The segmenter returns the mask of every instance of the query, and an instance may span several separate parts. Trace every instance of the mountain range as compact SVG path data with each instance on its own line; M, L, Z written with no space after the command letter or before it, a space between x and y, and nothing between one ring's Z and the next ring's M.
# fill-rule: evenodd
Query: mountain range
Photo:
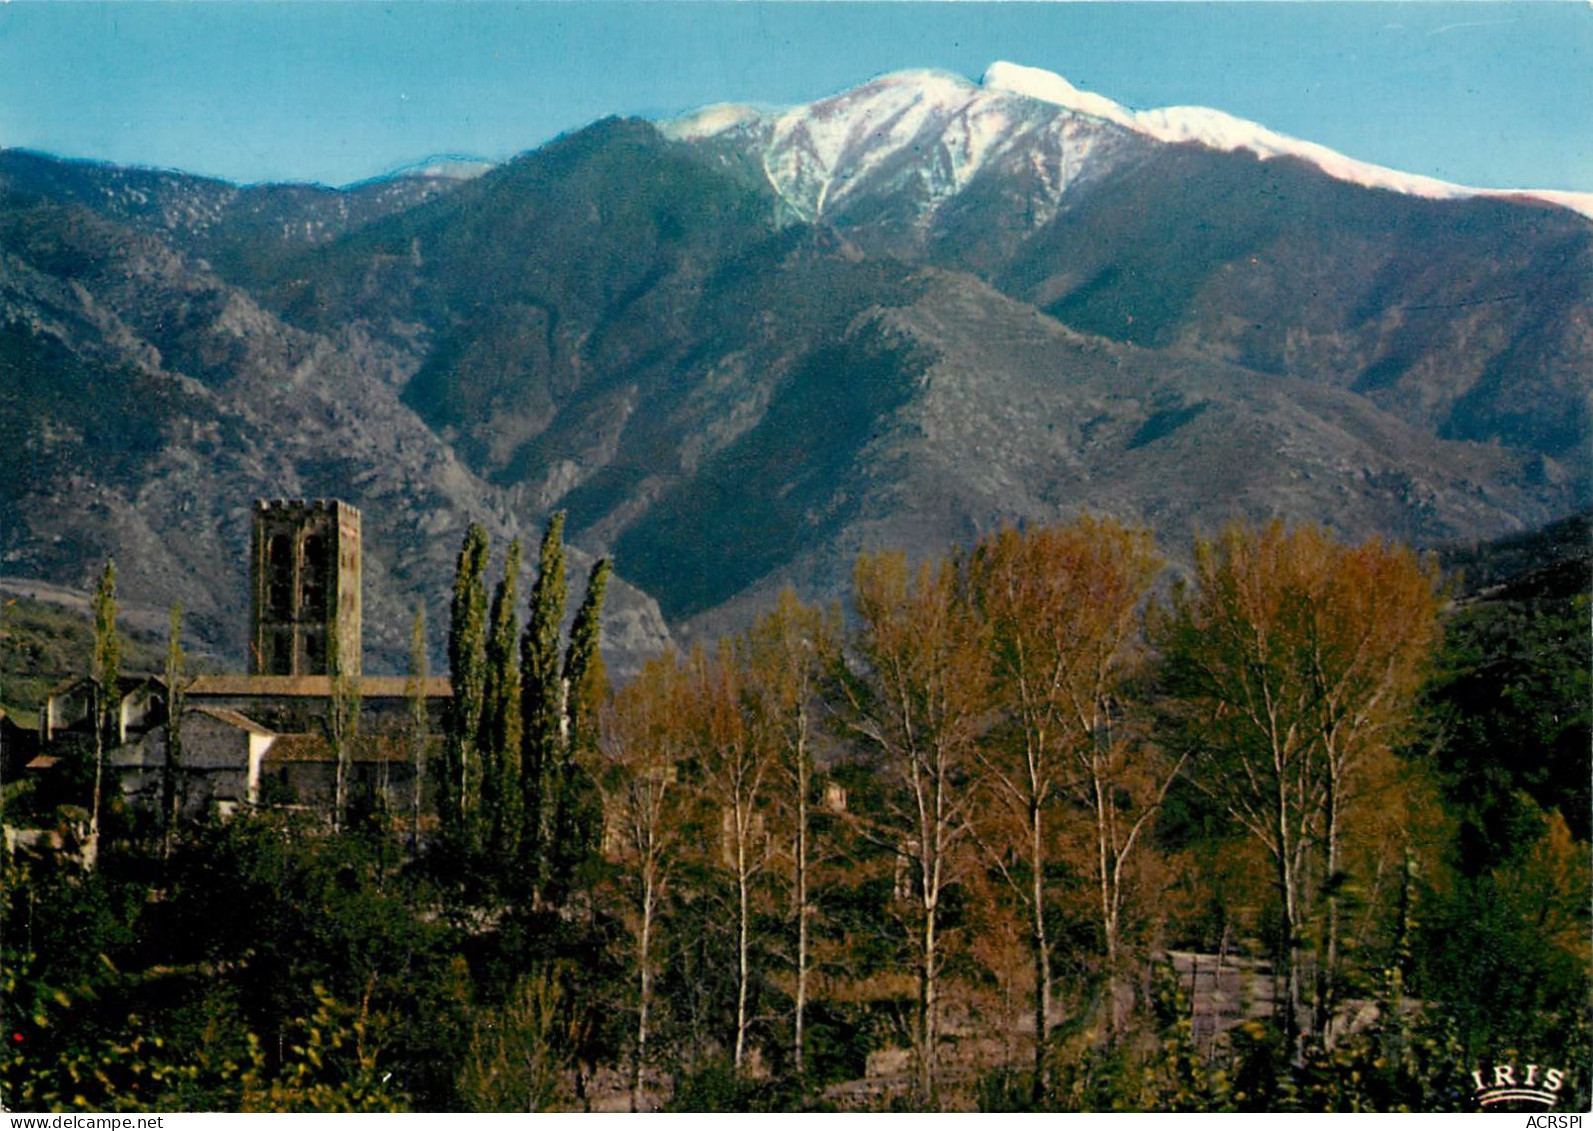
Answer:
M1131 111L1040 71L997 63L979 84L937 71L893 74L811 105L775 110L721 105L672 123L608 118L488 170L447 164L346 188L254 186L0 150L0 571L11 585L86 587L106 554L116 555L127 600L149 611L181 599L206 646L241 662L249 507L254 497L345 497L365 512L368 669L401 670L413 602L442 617L452 559L467 521L486 520L499 547L564 509L577 565L612 552L621 578L604 632L621 672L666 643L733 628L784 583L815 599L840 595L856 552L880 545L933 554L1003 522L1048 521L1090 509L1153 525L1175 561L1191 535L1236 516L1323 522L1347 537L1393 537L1428 546L1525 531L1588 506L1589 383L1593 354L1593 196L1468 190L1365 165L1209 110Z

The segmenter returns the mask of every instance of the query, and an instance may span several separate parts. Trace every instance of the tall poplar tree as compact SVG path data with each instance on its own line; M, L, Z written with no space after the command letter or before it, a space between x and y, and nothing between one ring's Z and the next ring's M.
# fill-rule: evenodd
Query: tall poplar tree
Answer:
M114 559L107 559L93 596L93 653L91 658L90 675L94 704L95 764L88 847L84 858L91 868L97 862L106 748L119 734L120 701L118 691L121 649L116 623L119 613L116 592L116 572Z
M561 903L582 862L598 850L603 808L593 775L597 740L598 712L607 695L606 670L600 650L600 619L611 569L608 559L599 559L591 569L584 597L573 621L562 672L565 701L562 739L559 748L560 762L554 780L551 835L545 851L547 897Z
M359 730L361 707L361 691L357 665L350 665L345 657L335 619L331 625L328 647L330 659L330 695L327 709L326 728L336 761L334 827L341 830L346 823L353 753ZM379 787L377 801L382 800L384 795Z
M529 865L532 891L539 894L546 875L544 860L554 820L553 780L561 763L565 694L560 663L562 626L566 597L566 567L562 536L564 515L561 511L551 516L539 550L538 572L529 600L529 618L521 641L523 826L522 851Z
M502 577L493 595L485 653L484 701L478 743L483 765L482 798L483 822L490 853L501 867L516 861L522 829L522 772L521 672L518 652L519 622L517 606L517 586L521 563L521 542L516 538L508 548Z
M440 806L445 834L467 850L478 843L481 770L478 743L485 692L485 651L487 632L487 605L485 575L489 550L487 530L475 522L467 530L457 561L451 601L448 652L452 692L446 717L445 763Z
M597 713L607 693L606 669L600 650L600 620L612 567L607 558L596 561L591 571L583 600L573 621L564 663L564 680L567 686L568 746L576 754L594 749L596 741Z
M185 656L181 643L182 610L180 604L173 604L169 616L169 635L164 671L167 699L166 750L162 786L161 818L162 822L162 859L169 858L175 829L181 806L181 799L177 779L181 772L182 752L182 725L186 691Z
M424 785L427 773L427 745L429 738L429 722L426 697L427 663L425 604L417 602L412 625L406 692L411 763L411 789L409 823L409 851L412 857L418 854Z

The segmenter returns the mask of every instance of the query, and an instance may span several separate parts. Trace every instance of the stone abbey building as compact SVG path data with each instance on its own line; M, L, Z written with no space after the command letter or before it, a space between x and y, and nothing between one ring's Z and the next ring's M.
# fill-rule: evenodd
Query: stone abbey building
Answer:
M448 679L361 674L361 512L340 500L256 502L251 543L249 673L198 675L174 689L156 675L125 676L118 681L115 742L106 755L106 771L133 805L158 806L169 778L187 815L266 807L300 808L329 815L335 802L338 760L332 737L337 693L357 705L358 724L348 741L348 803L355 807L381 805L400 815L411 810L416 769L441 753L442 715L450 693ZM55 687L39 710L39 755L28 768L46 774L63 755L93 747L94 686L77 678ZM429 785L422 775L423 813L436 812ZM424 724L416 725L416 703L424 704ZM180 714L173 727L170 713L175 703Z

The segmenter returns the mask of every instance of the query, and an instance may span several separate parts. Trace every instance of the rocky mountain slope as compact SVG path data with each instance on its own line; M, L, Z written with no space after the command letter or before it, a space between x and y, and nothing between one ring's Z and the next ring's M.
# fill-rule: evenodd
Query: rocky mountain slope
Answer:
M181 246L193 230L126 216L6 185L0 196L0 435L0 572L14 578L38 578L84 587L107 555L116 556L124 599L143 606L181 602L203 643L241 665L247 625L246 557L252 500L259 497L343 497L364 510L367 652L372 670L401 670L414 600L428 602L434 646L440 648L447 579L466 523L485 521L501 545L516 533L537 534L537 517L518 511L506 493L481 482L399 398L413 364L354 328L327 336L290 327ZM608 628L617 650L637 656L658 648L666 633L651 599L621 585ZM191 216L215 186L162 173L177 215ZM578 580L592 557L577 549L572 564ZM122 170L70 170L122 182Z
M885 544L930 553L1003 521L1045 521L1091 507L1153 524L1176 556L1188 534L1236 515L1324 521L1352 538L1382 534L1427 544L1525 530L1587 504L1588 383L1593 371L1593 221L1550 200L1466 195L1351 164L1205 113L1137 114L1022 70L994 68L982 86L947 74L905 73L784 113L719 107L674 124L606 120L475 178L403 177L344 190L251 187L0 153L0 550L3 573L81 585L100 554L114 549L131 588L187 601L212 636L240 631L245 508L255 495L340 495L365 508L376 653L397 661L409 602L423 594L438 618L459 530L478 515L505 534L565 508L576 545L604 553L688 635L733 626L775 586L795 582L809 597L838 594L856 550ZM664 637L648 598L628 590L608 631L626 654L640 655Z
M1448 438L1521 443L1580 458L1588 441L1587 380L1593 349L1584 313L1593 297L1592 195L1482 192L1371 167L1211 111L1180 108L1136 113L1040 72L997 63L981 85L934 72L892 75L820 103L771 117L721 108L670 127L671 132L762 169L770 186L798 216L820 217L866 247L972 272L1080 330L1151 347L1188 346L1257 371L1352 387L1389 412Z

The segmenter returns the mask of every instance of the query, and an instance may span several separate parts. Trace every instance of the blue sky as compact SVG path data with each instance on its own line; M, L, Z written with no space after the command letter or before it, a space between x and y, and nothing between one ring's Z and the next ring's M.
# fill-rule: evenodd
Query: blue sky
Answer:
M1593 5L1584 2L1250 3L728 3L721 0L521 3L243 2L19 3L0 3L0 144L131 164L179 168L241 181L306 180L343 185L440 153L503 159L607 114L672 115L718 100L787 104L819 98L895 69L936 66L976 78L997 58L1042 67L1137 109L1180 103L1212 106L1374 162L1471 185L1593 190Z

